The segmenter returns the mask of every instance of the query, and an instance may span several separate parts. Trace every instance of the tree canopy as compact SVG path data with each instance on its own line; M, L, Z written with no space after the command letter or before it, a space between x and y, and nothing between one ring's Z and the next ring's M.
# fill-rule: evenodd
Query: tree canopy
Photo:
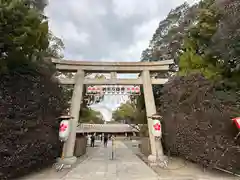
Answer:
M83 108L82 107L80 114L81 116L79 120L80 123L87 123L98 124L102 124L104 123L104 119L103 121L101 113L93 110L87 107Z
M0 13L0 47L1 51L0 58L0 73L5 73L12 69L19 68L20 66L33 64L37 62L43 63L44 57L49 56L59 56L59 51L64 47L62 42L49 31L48 23L47 19L32 3L41 1L17 0L0 0L0 6L1 10Z
M200 72L206 77L212 79L223 80L227 82L227 83L240 84L239 78L240 80L239 41L239 20L240 4L238 0L223 0L219 1L211 0L203 0L199 3L191 6L185 3L170 11L166 18L159 23L159 26L153 36L148 48L143 51L141 61L158 61L166 59L174 59L176 64L179 68L179 75L187 75L196 72Z
M129 124L146 124L146 114L145 109L141 109L137 108L137 106L129 101L129 102L126 103L121 105L118 109L113 112L113 119L116 121L118 121Z

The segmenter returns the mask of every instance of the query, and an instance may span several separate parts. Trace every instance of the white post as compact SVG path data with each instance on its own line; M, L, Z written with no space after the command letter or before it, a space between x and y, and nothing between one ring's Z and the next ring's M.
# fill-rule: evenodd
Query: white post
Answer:
M74 157L74 150L76 137L76 133L79 117L80 108L81 104L83 89L84 83L83 85L84 79L84 71L80 70L78 70L77 74L76 72L74 89L73 93L70 111L70 115L74 118L70 120L70 133L68 139L65 143L65 147L63 157L64 155L64 161L68 164L74 164L76 161L76 157Z

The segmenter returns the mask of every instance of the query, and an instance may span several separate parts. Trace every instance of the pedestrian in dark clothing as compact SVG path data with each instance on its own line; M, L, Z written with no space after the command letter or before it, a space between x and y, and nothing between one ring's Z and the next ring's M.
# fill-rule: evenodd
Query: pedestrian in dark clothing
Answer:
M107 147L108 137L108 135L104 135L104 147Z
M91 147L94 147L95 145L95 136L93 134L91 137Z
M101 134L100 137L101 143L103 139L103 136Z

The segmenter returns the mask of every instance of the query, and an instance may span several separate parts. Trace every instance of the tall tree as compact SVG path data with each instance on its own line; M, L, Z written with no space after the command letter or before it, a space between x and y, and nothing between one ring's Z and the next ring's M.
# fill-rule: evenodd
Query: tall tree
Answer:
M63 48L63 44L60 40L55 38L49 31L48 22L45 16L44 16L33 6L29 0L2 0L0 3L1 12L0 10L0 50L1 48L0 57L0 73L6 72L10 69L18 68L23 65L39 62L43 60L47 56L58 56L58 52ZM50 41L57 42L53 45L49 44Z
M48 0L27 0L35 6L33 7L35 7L41 11L43 11L46 6L47 6L48 2Z
M99 124L103 124L104 122L102 118L101 113L93 110L89 108L83 108L81 111L81 116L79 120L80 123L88 123Z
M197 5L190 7L188 3L185 3L181 5L170 11L168 15L164 20L160 21L159 25L154 34L151 40L148 48L142 52L142 56L141 59L143 61L157 61L169 59L174 59L176 62L178 59L178 52L181 47L182 42L185 32L191 24L192 24L196 14L196 11Z
M203 74L209 78L220 78L224 67L221 60L219 62L219 55L215 54L211 51L212 38L217 31L219 22L222 16L220 9L216 5L214 0L206 0L201 2L200 1L197 19L197 23L189 30L189 32L185 38L184 44L184 48L185 52L181 55L179 65L180 70L180 74L185 75L194 72L199 72Z
M214 54L218 55L223 62L224 66L223 75L223 77L229 79L233 82L238 82L236 83L240 84L240 49L240 28L239 24L240 20L240 1L236 0L224 0L220 1L216 1L217 5L217 7L221 9L222 11L222 17L218 25L218 29L217 31L212 38L211 50L215 53Z
M119 121L124 122L128 124L146 124L146 116L145 109L138 109L136 105L130 102L128 102L126 103L121 105L118 109L113 112L113 118L115 121Z
M240 3L238 0L203 0L191 7L185 3L171 11L166 18L159 23L159 26L154 34L149 46L146 50L143 51L141 61L152 61L173 58L176 63L176 70L180 68L180 74L185 75L194 72L202 72L207 78L224 79L228 82L232 82L240 84L240 60L239 62L240 46L239 22ZM164 77L172 75L168 73L169 74L158 74L153 76L162 76Z
M1 14L0 19L0 47L1 51L0 58L0 71L5 71L9 68L17 67L22 64L28 63L35 60L40 58L42 52L44 52L48 47L48 25L47 21L44 21L44 17L39 14L35 9L30 7L30 4L26 4L26 1L10 0L6 1L0 1Z

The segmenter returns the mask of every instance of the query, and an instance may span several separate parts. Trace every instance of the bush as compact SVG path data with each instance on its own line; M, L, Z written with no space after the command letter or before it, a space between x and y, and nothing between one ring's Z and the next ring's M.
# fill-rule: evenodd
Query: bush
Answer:
M163 143L165 151L169 152L173 155L180 156L209 168L218 167L233 171L240 171L240 156L239 145L240 141L234 139L238 132L237 128L232 123L231 118L235 117L240 115L240 95L235 91L227 90L228 88L222 83L214 83L209 81L199 74L195 74L187 77L176 77L163 87L162 92L163 95L159 98L157 103L159 106L158 111L163 117Z
M37 71L27 71L25 66L24 71L16 70L0 76L0 138L0 179L9 179L16 178L34 171L44 168L53 163L60 154L62 146L58 137L58 129L59 123L57 119L66 107L62 92L57 83L51 80L51 73L44 68L46 70Z

